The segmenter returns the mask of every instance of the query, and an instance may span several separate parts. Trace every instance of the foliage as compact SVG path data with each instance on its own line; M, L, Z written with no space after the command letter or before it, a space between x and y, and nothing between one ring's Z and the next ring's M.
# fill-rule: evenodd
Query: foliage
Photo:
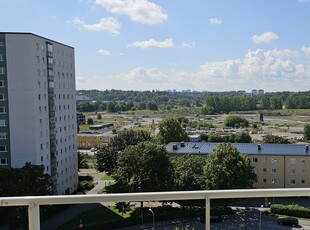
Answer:
M203 190L204 188L204 181L203 168L205 164L205 159L199 156L189 155L182 155L184 156L177 157L173 157L172 159L172 163L174 170L174 190L182 191L199 190Z
M82 191L88 191L95 187L94 183L91 182L86 180L82 180L84 181L80 181L79 184L79 190Z
M88 118L87 121L88 126L89 125L93 125L94 123L93 118Z
M284 144L288 144L290 143L289 140L283 137L281 137L276 135L266 134L268 135L264 135L263 138L263 142L265 143L269 143Z
M273 214L277 214L291 216L307 218L310 218L310 208L302 207L304 206L294 205L292 204L290 205L274 204L270 206L270 210Z
M132 210L132 206L133 206L135 205L131 205L130 202L116 202L115 206L119 213L120 212L122 215L123 218L124 214Z
M172 171L173 169L167 152L164 146L151 142L142 142L132 146L128 146L118 158L118 167L116 171L111 175L115 180L115 186L113 187L119 186L118 189L120 189L124 192L131 192L142 191L146 192L157 191L163 191L171 189L172 179Z
M101 114L98 114L97 117L98 120L102 119L102 118Z
M304 140L310 140L310 124L306 124L304 127Z
M23 196L33 196L50 195L52 194L53 184L52 179L50 175L44 172L44 165L32 165L31 163L27 163L21 168L12 168L8 169L2 168L0 170L0 197ZM18 225L22 222L26 223L27 219L27 211L26 207L5 207L0 209L0 223L10 223L12 228L13 229L18 228Z
M249 126L249 122L244 118L239 116L231 115L229 115L224 121L224 125L227 127L232 127L236 128L243 127L247 127Z
M124 149L128 146L135 145L141 142L148 141L152 140L151 139L150 133L145 131L139 130L123 130L118 133L107 146L105 146L99 149L96 154L97 162L97 169L100 171L104 171L109 175L111 175L117 167L117 159L118 157Z
M187 141L188 137L186 133L183 129L181 125L182 117L173 116L169 116L165 118L159 123L159 133L157 137L161 144L166 144L170 142Z
M241 132L236 135L235 136L235 142L240 143L251 143L252 139L249 133L242 131L244 132Z
M89 167L88 162L89 158L88 154L84 153L78 152L78 169L88 169Z
M253 171L250 160L246 155L242 154L234 147L230 144L226 143L221 143L218 147L213 150L208 156L207 162L204 169L204 174L206 177L206 189L231 189L252 188L253 183L257 180L257 176Z
M29 196L48 195L52 194L52 189L51 191L53 185L51 176L44 172L44 165L33 165L30 163L26 163L22 168L0 169L0 197L21 196Z

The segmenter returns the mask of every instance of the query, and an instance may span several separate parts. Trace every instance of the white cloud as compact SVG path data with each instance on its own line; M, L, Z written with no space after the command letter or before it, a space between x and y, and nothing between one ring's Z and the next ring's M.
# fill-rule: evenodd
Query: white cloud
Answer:
M126 15L130 17L132 21L134 21L145 24L158 24L163 22L167 20L168 16L163 10L160 6L148 0L95 0L95 4L97 4L105 8L107 11L112 13Z
M145 49L165 48L171 48L175 47L174 43L173 43L172 39L167 39L163 41L157 41L153 39L149 39L151 40L143 41L139 41L126 45L129 47L133 47Z
M196 46L195 42L188 43L184 42L182 42L181 47L184 48L196 48Z
M209 18L208 22L209 20L209 24L214 25L221 25L222 23L222 19L220 18L215 17L213 18Z
M104 56L110 55L110 52L107 50L101 49L95 52L97 53Z
M250 38L253 42L257 44L261 44L266 43L264 44L270 43L280 38L279 37L277 34L276 34L272 32L265 32L259 35L254 35Z
M68 22L78 28L83 30L96 31L106 31L111 33L115 35L118 35L121 26L117 19L112 17L105 18L101 18L99 22L94 24L87 24L84 20L77 17L75 17L72 21Z
M132 81L137 82L149 82L164 81L166 80L166 76L161 72L155 68L150 68L138 67L134 69L133 69L128 73L124 73L117 76L117 78L124 80Z
M306 55L310 56L310 47L305 47L304 45L301 49Z

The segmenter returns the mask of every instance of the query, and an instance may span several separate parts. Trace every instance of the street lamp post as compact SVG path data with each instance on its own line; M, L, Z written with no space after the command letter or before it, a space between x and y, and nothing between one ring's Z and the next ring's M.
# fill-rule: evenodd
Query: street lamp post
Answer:
M153 211L150 207L149 210L152 214L153 216L153 228L151 229L155 229L155 216Z
M263 229L262 228L262 210L258 210L260 211L260 218L259 222L260 220L259 225L259 230ZM261 205L261 208L263 208L263 205Z

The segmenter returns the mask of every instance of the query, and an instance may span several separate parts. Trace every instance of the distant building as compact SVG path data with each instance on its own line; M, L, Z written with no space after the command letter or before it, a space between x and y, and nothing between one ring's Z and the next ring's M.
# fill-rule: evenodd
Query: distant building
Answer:
M86 116L82 114L84 113L77 113L77 125L81 125L86 123L85 117Z
M89 97L84 95L76 95L76 101L91 101L93 100Z
M102 134L84 133L78 133L77 136L78 149L83 149L100 148L106 145L111 142L115 135L116 134Z
M232 146L236 147L242 154L246 154L250 158L252 166L254 167L254 171L257 175L258 179L254 186L256 188L306 188L310 187L310 152L309 145L293 144L265 144L243 143L232 143ZM189 154L197 155L206 157L221 143L193 142L173 142L166 145L166 149L171 156L179 156Z
M251 93L252 96L257 96L258 92L257 89L253 89Z
M201 137L198 133L197 135L189 135L190 142L201 142Z
M111 127L113 127L113 123L105 123L107 124L103 124L93 125L89 126L89 129L92 130L97 130L106 128Z
M263 89L259 89L258 91L258 95L263 95L264 94L264 90Z

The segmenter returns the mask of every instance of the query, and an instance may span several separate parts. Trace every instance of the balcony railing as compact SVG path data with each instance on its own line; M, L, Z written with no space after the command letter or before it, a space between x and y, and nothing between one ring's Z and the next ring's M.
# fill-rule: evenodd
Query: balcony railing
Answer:
M244 198L273 197L293 197L310 196L310 188L295 188L293 189L254 189L232 190L214 190L192 191L164 192L134 193L107 194L93 195L72 195L50 196L40 196L18 197L0 197L0 206L28 206L29 229L40 229L40 205L72 204L110 202L126 202L130 201L134 202L147 201L167 201L204 199L206 207L205 220L206 218L206 230L210 230L210 200L215 199Z

